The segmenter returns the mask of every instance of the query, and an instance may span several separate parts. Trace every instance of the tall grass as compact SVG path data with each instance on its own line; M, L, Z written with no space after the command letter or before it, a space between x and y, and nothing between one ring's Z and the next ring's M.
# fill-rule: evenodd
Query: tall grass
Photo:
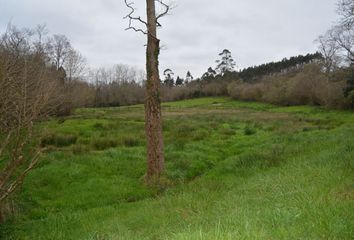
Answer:
M144 118L142 106L117 108L78 110L74 117L61 123L54 121L45 124L55 136L77 136L76 141L69 144L55 144L43 158L39 167L32 172L26 180L22 192L17 200L18 214L4 225L0 226L1 239L211 239L351 239L354 235L353 179L354 173L354 116L352 112L323 110L315 107L278 107L267 104L238 102L223 98L204 98L195 100L168 103L164 105L164 134L166 149L166 176L168 188L147 188L142 181L145 171L145 155Z

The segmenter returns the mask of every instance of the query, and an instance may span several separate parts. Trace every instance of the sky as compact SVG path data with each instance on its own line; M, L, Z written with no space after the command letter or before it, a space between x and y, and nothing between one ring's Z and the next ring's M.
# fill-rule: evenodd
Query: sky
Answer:
M188 70L196 77L200 76L210 67L215 67L218 54L224 49L229 49L239 69L272 61L277 61L290 56L315 52L317 49L314 40L332 26L337 19L336 10L336 0L177 0L171 1L165 0L174 6L169 15L161 19L162 28L158 30L158 35L161 40L160 71L168 68L172 69L176 75L185 76ZM144 70L145 62L145 48L146 36L132 31L125 31L129 21L123 18L129 11L121 0L0 0L0 33L4 32L9 22L19 27L34 27L38 24L46 24L50 34L64 34L69 38L73 46L85 56L90 66L95 68L102 67L109 67L115 64L126 64ZM145 0L136 0L137 15L144 17Z

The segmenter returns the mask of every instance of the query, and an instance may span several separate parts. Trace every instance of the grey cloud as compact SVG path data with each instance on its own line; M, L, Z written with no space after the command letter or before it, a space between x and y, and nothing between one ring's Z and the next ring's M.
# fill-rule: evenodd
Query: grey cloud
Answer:
M318 35L326 31L336 19L335 6L336 0L222 0L215 1L207 0L174 0L176 6L171 14L162 20L163 28L160 29L159 35L165 48L161 53L161 70L168 67L174 70L176 74L184 76L188 69L196 76L200 76L209 66L215 66L216 55L224 48L230 49L239 67L245 67L270 61L279 60L284 57L316 51L316 47L313 41ZM71 40L74 46L86 56L90 64L94 67L124 63L143 69L145 62L144 50L145 36L124 30L128 22L122 18L128 11L125 7L122 0L63 0L59 1L49 0L0 0L0 30L4 31L9 20L21 27L33 27L37 24L46 23L51 33L59 33L67 35ZM140 15L144 14L144 1L136 0Z

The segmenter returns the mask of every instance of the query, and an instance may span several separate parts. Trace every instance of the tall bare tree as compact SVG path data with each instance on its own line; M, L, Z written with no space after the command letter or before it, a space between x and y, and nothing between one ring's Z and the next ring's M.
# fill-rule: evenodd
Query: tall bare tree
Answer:
M338 5L337 13L341 16L340 21L330 29L325 34L320 36L317 40L319 44L319 49L324 57L325 61L325 66L328 71L332 71L342 63L347 63L348 66L354 64L354 0L339 0L337 5Z
M336 42L333 41L329 36L329 34L325 34L327 35L322 35L317 38L316 41L318 45L318 48L323 57L323 63L326 73L328 74L333 71L337 69L340 65L342 59L339 53L340 49Z
M72 49L70 42L66 36L64 35L59 35L55 34L51 40L50 47L51 45L51 52L50 50L51 57L53 64L56 68L58 70L63 67L63 66L67 60Z
M67 54L67 56L66 61L65 61L63 66L66 72L67 78L68 81L71 82L80 78L84 72L86 67L87 67L87 62L85 58L83 57L81 53L73 49L70 49Z
M164 158L164 148L162 128L162 124L160 98L160 80L158 64L158 59L160 51L160 40L157 35L157 27L162 27L158 20L170 12L170 6L162 0L146 0L146 6L147 20L143 20L140 16L134 16L135 10L133 6L133 2L128 3L128 0L124 0L126 5L131 11L125 18L129 20L129 25L127 30L133 30L147 35L146 58L146 71L147 75L145 107L145 127L147 142L147 169L146 180L149 185L159 180L163 172L165 167ZM132 25L134 21L144 25L146 29L138 28ZM156 3L162 6L163 10L160 14L156 12Z

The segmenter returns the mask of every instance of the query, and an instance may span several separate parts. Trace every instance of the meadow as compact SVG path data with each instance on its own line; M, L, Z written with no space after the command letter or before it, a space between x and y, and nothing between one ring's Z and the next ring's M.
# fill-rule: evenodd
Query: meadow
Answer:
M201 98L163 104L163 125L165 144L166 172L163 183L153 188L144 186L145 160L144 110L142 105L114 108L78 109L70 117L51 120L38 124L36 130L42 137L40 144L46 149L37 168L29 174L15 200L17 210L15 216L0 227L0 239L93 239L97 240L116 239L142 240L147 239L231 239L354 239L354 112L329 110L322 107L306 106L281 107L268 104L236 101L226 98Z

